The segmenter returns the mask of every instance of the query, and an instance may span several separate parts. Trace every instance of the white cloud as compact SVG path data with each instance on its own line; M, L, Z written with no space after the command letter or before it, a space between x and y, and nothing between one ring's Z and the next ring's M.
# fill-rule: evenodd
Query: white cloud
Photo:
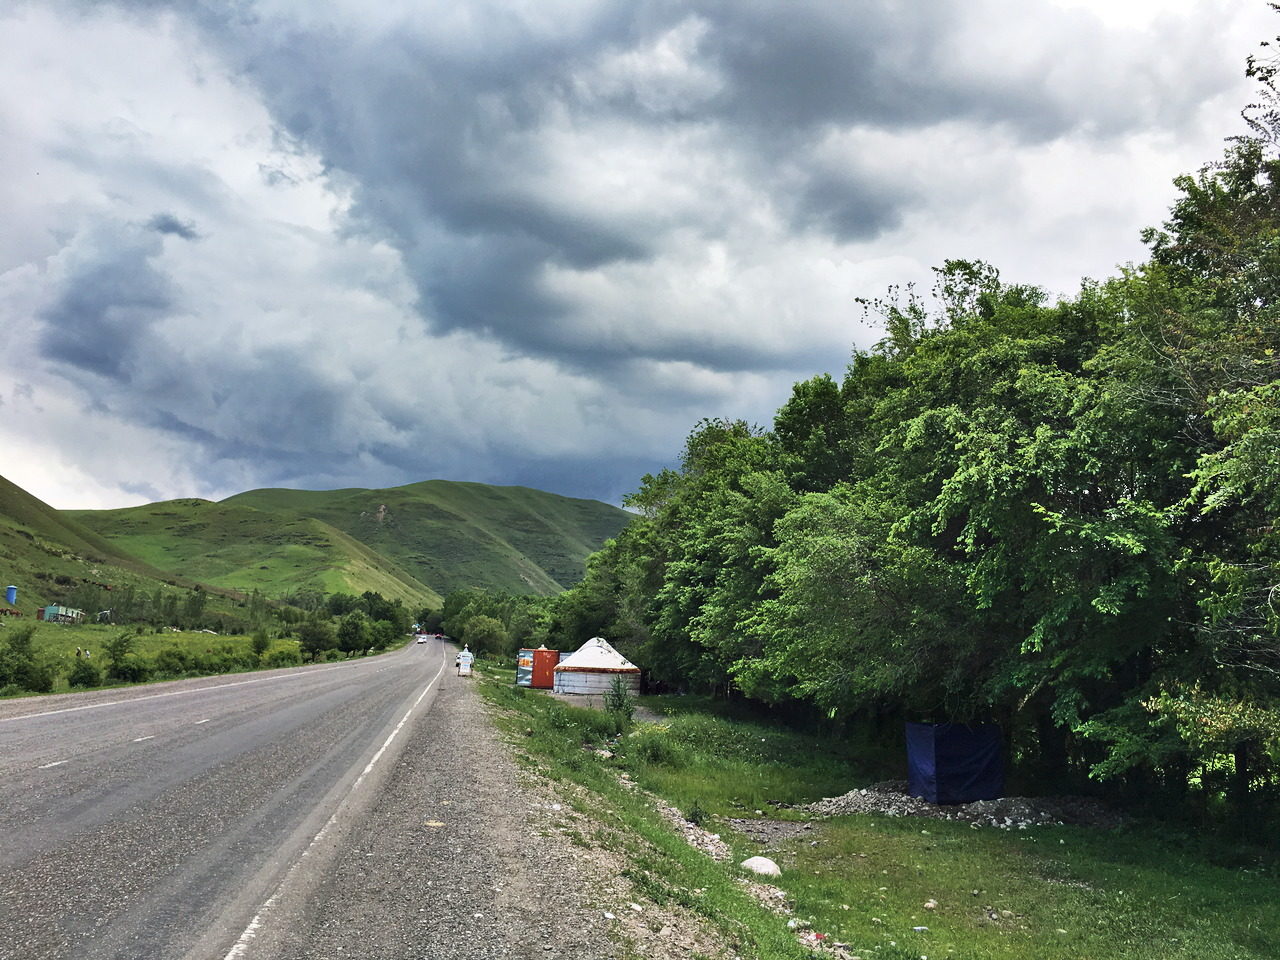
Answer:
M148 496L220 494L264 483L332 485L406 482L431 475L499 481L539 474L570 494L628 487L636 466L669 460L698 417L734 415L765 422L796 379L843 368L851 347L878 339L853 300L928 275L946 257L985 257L1010 278L1063 292L1142 253L1136 231L1161 219L1173 194L1168 180L1217 154L1248 91L1239 76L1244 57L1272 26L1265 12L1219 2L1117 5L1067 0L1033 6L1001 0L899 16L800 2L780 16L766 4L631 7L603 2L313 4L258 2L256 22L90 5L83 14L29 3L0 21L0 206L7 223L0 235L0 379L31 388L0 395L0 444L12 454L0 472L61 506L115 503ZM584 489L581 463L599 463L603 487Z

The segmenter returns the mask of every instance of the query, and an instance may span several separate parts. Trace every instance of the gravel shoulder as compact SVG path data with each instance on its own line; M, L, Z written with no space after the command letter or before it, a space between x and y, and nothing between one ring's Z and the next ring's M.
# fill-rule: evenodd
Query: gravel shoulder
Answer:
M286 898L246 957L279 960L338 958L573 958L583 960L663 955L634 944L637 932L628 884L618 876L625 864L608 850L569 841L575 817L548 783L516 764L510 747L503 743L474 684L447 671L431 711L414 724L395 764L359 821L350 824L345 839L300 890Z

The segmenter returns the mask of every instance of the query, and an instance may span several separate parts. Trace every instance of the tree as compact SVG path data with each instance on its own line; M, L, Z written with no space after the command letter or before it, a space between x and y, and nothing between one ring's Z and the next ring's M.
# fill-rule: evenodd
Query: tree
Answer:
M270 645L270 639L266 629L260 626L254 630L251 639L251 648L255 656L260 660L264 657Z
M462 632L462 637L475 653L503 654L508 652L508 634L501 621L493 617L482 615L475 615L467 621Z
M337 640L338 648L348 655L366 650L369 646L368 635L368 619L361 610L353 610L342 618L337 629Z
M388 620L373 621L369 628L369 641L372 649L381 651L393 644L403 633L394 623Z
M327 621L316 619L305 621L299 628L298 634L301 651L313 659L323 651L336 648L337 640L333 628Z

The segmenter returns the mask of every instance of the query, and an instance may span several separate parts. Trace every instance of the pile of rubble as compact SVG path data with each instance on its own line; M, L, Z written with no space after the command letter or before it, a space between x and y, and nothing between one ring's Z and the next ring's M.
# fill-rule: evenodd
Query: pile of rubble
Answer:
M1121 816L1104 805L1088 798L1076 796L1042 797L1038 798L1010 797L958 805L936 805L908 795L906 781L886 781L836 797L825 799L795 808L823 816L858 814L875 814L891 816L914 816L965 822L978 826L990 826L1002 829L1025 829L1032 826L1078 824L1109 828L1117 827L1124 821Z

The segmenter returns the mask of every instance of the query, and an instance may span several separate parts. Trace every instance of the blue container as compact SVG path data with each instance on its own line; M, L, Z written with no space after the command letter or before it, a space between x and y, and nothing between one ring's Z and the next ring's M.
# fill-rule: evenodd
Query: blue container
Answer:
M10 605L16 604L17 588L15 585L10 585L6 587L6 603Z
M1003 744L1000 728L992 723L979 725L906 723L909 789L910 795L937 804L959 804L1001 798L1004 790Z

